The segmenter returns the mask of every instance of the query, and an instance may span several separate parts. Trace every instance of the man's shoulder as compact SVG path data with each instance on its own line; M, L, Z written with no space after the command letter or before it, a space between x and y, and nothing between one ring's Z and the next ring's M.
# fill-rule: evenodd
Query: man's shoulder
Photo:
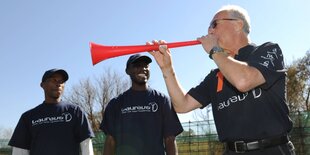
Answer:
M130 93L129 92L128 90L124 92L113 98L109 101L108 106L116 105L117 104L121 102L119 101L122 101L125 97L126 96Z
M43 103L40 104L24 112L23 115L27 115L37 111L43 108Z
M44 104L42 103L22 113L21 118L22 119L28 119L38 114L42 113L42 111L46 111L44 109Z
M111 101L116 101L121 100L125 97L129 95L130 95L130 90L126 90L126 91L121 93L117 96L111 99Z
M268 46L277 45L277 43L271 41L267 41L267 42L261 44L260 46Z
M269 41L270 42L266 42L256 47L259 49L262 48L271 48L278 47L280 46L276 43Z
M69 102L65 101L61 101L61 103L63 106L72 107L78 107L80 106L76 103Z
M164 98L169 98L166 94L158 90L154 89L150 87L149 86L148 90L150 93L156 95L154 96L158 96Z

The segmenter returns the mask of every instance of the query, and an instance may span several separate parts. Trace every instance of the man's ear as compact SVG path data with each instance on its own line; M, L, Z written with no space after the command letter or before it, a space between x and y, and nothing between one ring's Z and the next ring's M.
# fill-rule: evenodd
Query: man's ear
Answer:
M42 87L43 89L43 85L44 85L42 81L40 84L41 89Z
M128 69L126 67L125 71L127 75L130 75Z

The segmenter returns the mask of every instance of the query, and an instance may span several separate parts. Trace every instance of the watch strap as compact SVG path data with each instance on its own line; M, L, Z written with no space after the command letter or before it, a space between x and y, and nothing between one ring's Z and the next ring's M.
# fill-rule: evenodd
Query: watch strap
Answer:
M212 48L209 53L209 58L213 60L212 56L213 56L214 53L220 52L224 52L224 50L220 47L216 46Z

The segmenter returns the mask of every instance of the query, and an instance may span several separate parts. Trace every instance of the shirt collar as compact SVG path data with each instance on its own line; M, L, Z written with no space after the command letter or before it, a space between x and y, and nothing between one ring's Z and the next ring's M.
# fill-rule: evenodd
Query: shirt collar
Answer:
M252 43L250 44L249 44L239 49L238 53L239 54L235 56L235 59L238 60L246 60L249 55L250 55L252 51L254 51L257 46L253 43Z

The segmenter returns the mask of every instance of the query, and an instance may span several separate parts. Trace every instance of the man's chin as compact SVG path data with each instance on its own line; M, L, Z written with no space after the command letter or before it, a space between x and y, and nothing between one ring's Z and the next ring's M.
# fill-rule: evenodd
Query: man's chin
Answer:
M57 92L53 94L53 98L56 99L60 98L62 94L61 92Z
M136 83L139 85L145 85L147 82L147 80L142 81L142 80Z

